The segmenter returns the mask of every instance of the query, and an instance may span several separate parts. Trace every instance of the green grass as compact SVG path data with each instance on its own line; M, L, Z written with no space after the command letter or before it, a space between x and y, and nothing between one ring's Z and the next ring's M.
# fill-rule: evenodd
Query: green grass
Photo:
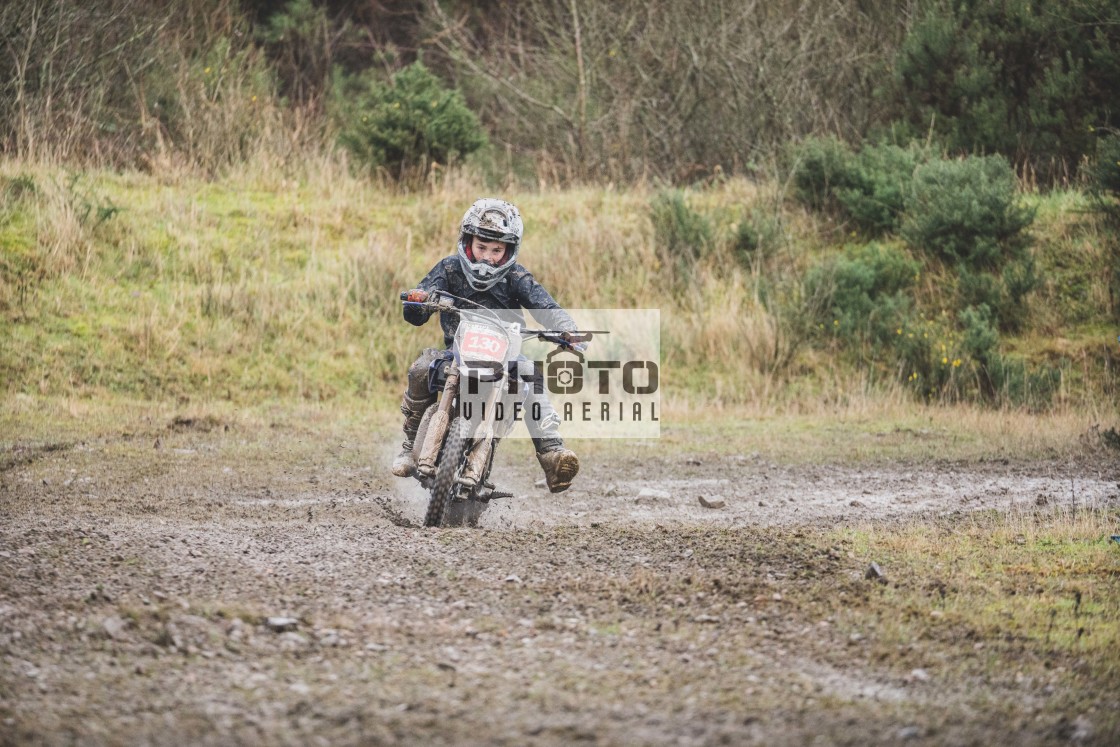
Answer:
M826 538L859 559L880 564L888 582L869 585L858 593L863 603L836 609L840 623L853 631L871 632L878 655L891 659L902 647L932 641L957 647L964 658L953 665L997 680L1022 675L1046 677L1054 666L1074 667L1100 681L1120 683L1120 566L1120 548L1108 539L1120 526L1120 513L1115 510L1065 509L1055 511L970 513L966 519L925 520L901 526L868 526L835 530Z
M461 212L477 195L477 187L455 177L423 194L390 192L334 168L293 179L273 174L240 173L215 182L184 176L163 178L136 173L80 172L8 161L0 163L0 179L30 187L5 191L0 216L0 370L6 398L18 394L90 400L103 397L212 403L392 401L402 389L405 368L423 346L440 343L435 324L419 330L401 321L397 292L415 284L436 260L452 252ZM528 225L522 260L568 308L661 308L664 393L684 411L731 407L786 414L890 408L913 414L911 399L899 385L862 369L796 331L797 303L781 310L774 294L790 293L812 258L832 249L815 217L784 205L774 188L732 179L689 196L690 204L716 222L717 245L697 264L683 290L662 269L649 218L653 191L644 188L514 192L506 196L520 205ZM1107 423L1116 417L1115 323L1107 314L1106 234L1075 192L1031 197L1039 206L1037 258L1047 282L1032 305L1031 323L1023 337L1005 340L1008 349L1064 370L1058 408L1088 412ZM744 268L727 242L734 222L747 214L772 216L779 245L763 264Z

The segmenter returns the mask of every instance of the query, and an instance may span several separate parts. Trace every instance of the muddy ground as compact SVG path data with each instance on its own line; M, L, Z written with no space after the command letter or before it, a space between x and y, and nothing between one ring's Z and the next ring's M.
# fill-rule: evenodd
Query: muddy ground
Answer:
M1055 693L1053 684L1011 677L956 680L931 648L883 662L871 656L866 636L837 626L824 604L797 603L799 587L827 579L840 599L859 596L871 559L798 539L835 524L886 523L976 509L1023 510L1042 505L1109 506L1120 502L1120 465L1092 460L949 462L936 459L884 466L776 464L760 453L689 453L656 446L613 447L609 461L584 448L584 471L567 495L549 496L525 444L510 444L501 455L499 473L517 496L492 507L477 529L423 529L424 496L416 486L388 477L389 433L377 444L323 437L313 428L278 428L259 436L216 422L180 422L83 441L19 443L0 456L0 744L869 744L1003 744L1116 743L1101 712L1116 706L1116 693ZM1061 695L1079 708L1067 713L1044 706Z

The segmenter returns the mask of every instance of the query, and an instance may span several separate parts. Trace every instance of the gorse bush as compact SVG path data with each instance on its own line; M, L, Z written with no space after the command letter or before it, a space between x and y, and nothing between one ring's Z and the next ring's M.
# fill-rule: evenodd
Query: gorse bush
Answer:
M897 329L909 319L914 310L909 293L919 273L920 265L902 250L893 247L870 244L847 249L844 254L811 269L806 278L807 296L827 298L821 306L816 323L820 333L837 341L849 349L861 351L866 348L875 353L894 344Z
M967 398L969 387L962 384L966 356L963 351L960 336L952 317L944 313L932 316L923 313L919 313L895 329L893 371L897 373L899 381L925 401L956 401Z
M1000 328L1006 331L1018 330L1025 316L1026 296L1038 285L1029 251L1029 237L1026 231L1033 221L1033 211L1020 205L1014 172L1002 156L930 161L916 168L912 189L908 193L901 231L908 243L957 269L959 298L961 307L986 305L999 321Z
M866 235L877 236L897 231L916 167L929 157L918 145L905 148L891 144L869 145L856 152L835 138L815 138L803 142L795 151L793 157L793 182L796 196L805 204L816 209L836 210Z
M753 258L759 255L764 243L761 231L750 221L744 218L736 226L731 241L732 254L743 264L749 266Z
M419 61L393 74L390 85L380 82L372 70L353 76L339 74L336 78L334 108L340 129L339 140L362 165L373 168L385 167L395 178L423 167L429 160L444 164L472 153L487 144L487 138L476 115L468 109L459 93L446 87Z
M931 160L923 148L880 145L854 152L833 138L803 142L793 173L795 194L809 206L834 210L867 234L898 233L936 268L950 269L946 281L955 291L955 307L967 309L955 322L916 316L908 292L922 264L900 250L873 244L816 267L807 276L807 297L827 297L816 324L818 332L885 377L895 375L926 399L958 400L976 398L986 402L1035 406L1052 396L1054 376L1048 372L1036 372L999 354L999 331L1020 331L1028 318L1027 297L1039 285L1027 231L1035 214L1020 204L1015 174L1002 156Z
M706 254L713 244L713 227L709 219L689 206L682 192L675 190L658 193L650 203L650 215L656 248L662 264L676 274L678 280L683 280L690 275L693 265Z
M985 305L967 307L960 314L960 321L963 332L962 345L963 351L974 361L982 366L986 366L998 358L999 333L994 325L991 310Z
M1004 266L1000 273L1001 301L997 311L1001 329L1010 332L1018 332L1024 330L1028 316L1027 296L1039 286L1039 280L1034 259L1028 254Z
M806 276L804 297L825 300L816 306L816 337L849 357L877 377L896 381L927 401L976 401L996 405L1042 407L1050 402L1060 376L1051 368L1032 369L1023 362L1000 353L999 317L987 303L970 306L955 317L947 313L931 316L918 310L911 299L922 264L898 247L872 244L847 249L844 254L817 265ZM971 291L978 296L991 295L1000 300L1003 290L991 274L969 275L963 277L985 289Z
M762 263L774 255L781 242L782 227L780 217L755 209L740 215L738 219L731 224L728 241L728 246L733 257L744 269L760 268Z
M1061 380L1060 370L1047 366L1032 368L1023 361L1003 354L999 351L999 335L993 313L984 305L977 307L970 307L961 312L960 321L963 331L962 347L968 358L967 377L958 382L954 392L958 397L966 395L965 385L970 379L978 396L989 404L1027 407L1032 410L1041 410L1050 404Z
M962 265L957 266L957 305L962 308L985 306L990 310L997 322L1000 330L1007 332L1016 332L1022 329L1028 314L1027 297L1038 285L1034 261L1028 256L1005 265L998 275L991 272L974 270Z
M1102 444L1108 448L1120 451L1120 431L1115 427L1111 427L1104 430L1100 431L1100 439Z
M905 148L889 144L868 146L857 153L835 138L809 139L800 145L793 158L792 175L795 197L814 209L836 209L860 228L873 235L898 231L913 245L941 259L976 269L997 270L1006 260L1018 258L1027 244L1025 230L1033 220L1033 213L1019 204L1015 174L1004 157L998 156L957 159L931 159L920 146Z
M912 301L913 289L920 275L921 263L901 248L872 244L850 248L845 253L813 268L806 276L806 297L827 299L819 305L815 321L817 338L853 360L876 378L901 384L925 399L955 398L955 385L962 363L952 321L943 317L929 318L918 310Z
M791 161L792 181L795 195L799 201L814 209L833 209L837 207L836 190L854 187L854 158L850 147L835 137L812 137L795 146L789 156Z
M908 193L911 188L915 169L925 158L924 153L916 147L904 148L890 144L866 146L853 159L847 184L836 187L836 198L846 213L862 231L871 235L879 235L897 231Z
M959 264L975 270L998 270L1007 260L1021 257L1027 245L1026 230L1033 220L1033 212L1019 204L1015 176L1006 159L1000 156L931 161L916 169L912 188L908 193L901 230L904 238L914 246L950 263Z

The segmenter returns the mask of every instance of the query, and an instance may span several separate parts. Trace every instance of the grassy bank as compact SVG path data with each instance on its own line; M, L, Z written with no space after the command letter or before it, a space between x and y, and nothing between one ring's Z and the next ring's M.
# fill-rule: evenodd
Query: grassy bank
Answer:
M401 321L396 291L413 286L439 258L451 252L462 210L479 195L473 182L451 176L423 194L396 193L351 177L336 164L310 165L298 180L273 172L242 171L216 183L185 176L80 172L8 161L1 165L0 254L0 370L6 399L18 394L82 401L106 397L242 408L266 402L360 402L376 411L392 411L407 365L420 348L440 341L434 324L417 330ZM515 191L504 195L521 206L527 229L522 261L569 308L661 308L664 396L682 413L745 407L754 415L915 408L908 389L806 333L796 297L799 279L816 259L852 241L823 219L784 202L775 187L732 179L686 195L692 208L710 219L715 236L685 277L660 245L649 215L654 188ZM1029 321L1020 336L1002 341L1005 348L1023 359L1054 367L1060 377L1052 411L1080 416L1081 425L1116 423L1117 345L1107 310L1106 234L1077 192L1027 196L1038 209L1034 252L1044 283L1031 297ZM766 259L743 255L733 236L747 215L771 231ZM942 304L935 274L918 288L919 303Z

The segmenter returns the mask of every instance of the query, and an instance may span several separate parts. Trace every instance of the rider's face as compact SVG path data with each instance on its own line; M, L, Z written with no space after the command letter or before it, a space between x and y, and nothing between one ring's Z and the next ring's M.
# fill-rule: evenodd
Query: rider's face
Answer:
M472 253L476 262L484 262L492 266L496 266L500 264L504 257L506 252L506 243L499 241L491 241L485 240L477 236L472 236L472 243L471 245Z

